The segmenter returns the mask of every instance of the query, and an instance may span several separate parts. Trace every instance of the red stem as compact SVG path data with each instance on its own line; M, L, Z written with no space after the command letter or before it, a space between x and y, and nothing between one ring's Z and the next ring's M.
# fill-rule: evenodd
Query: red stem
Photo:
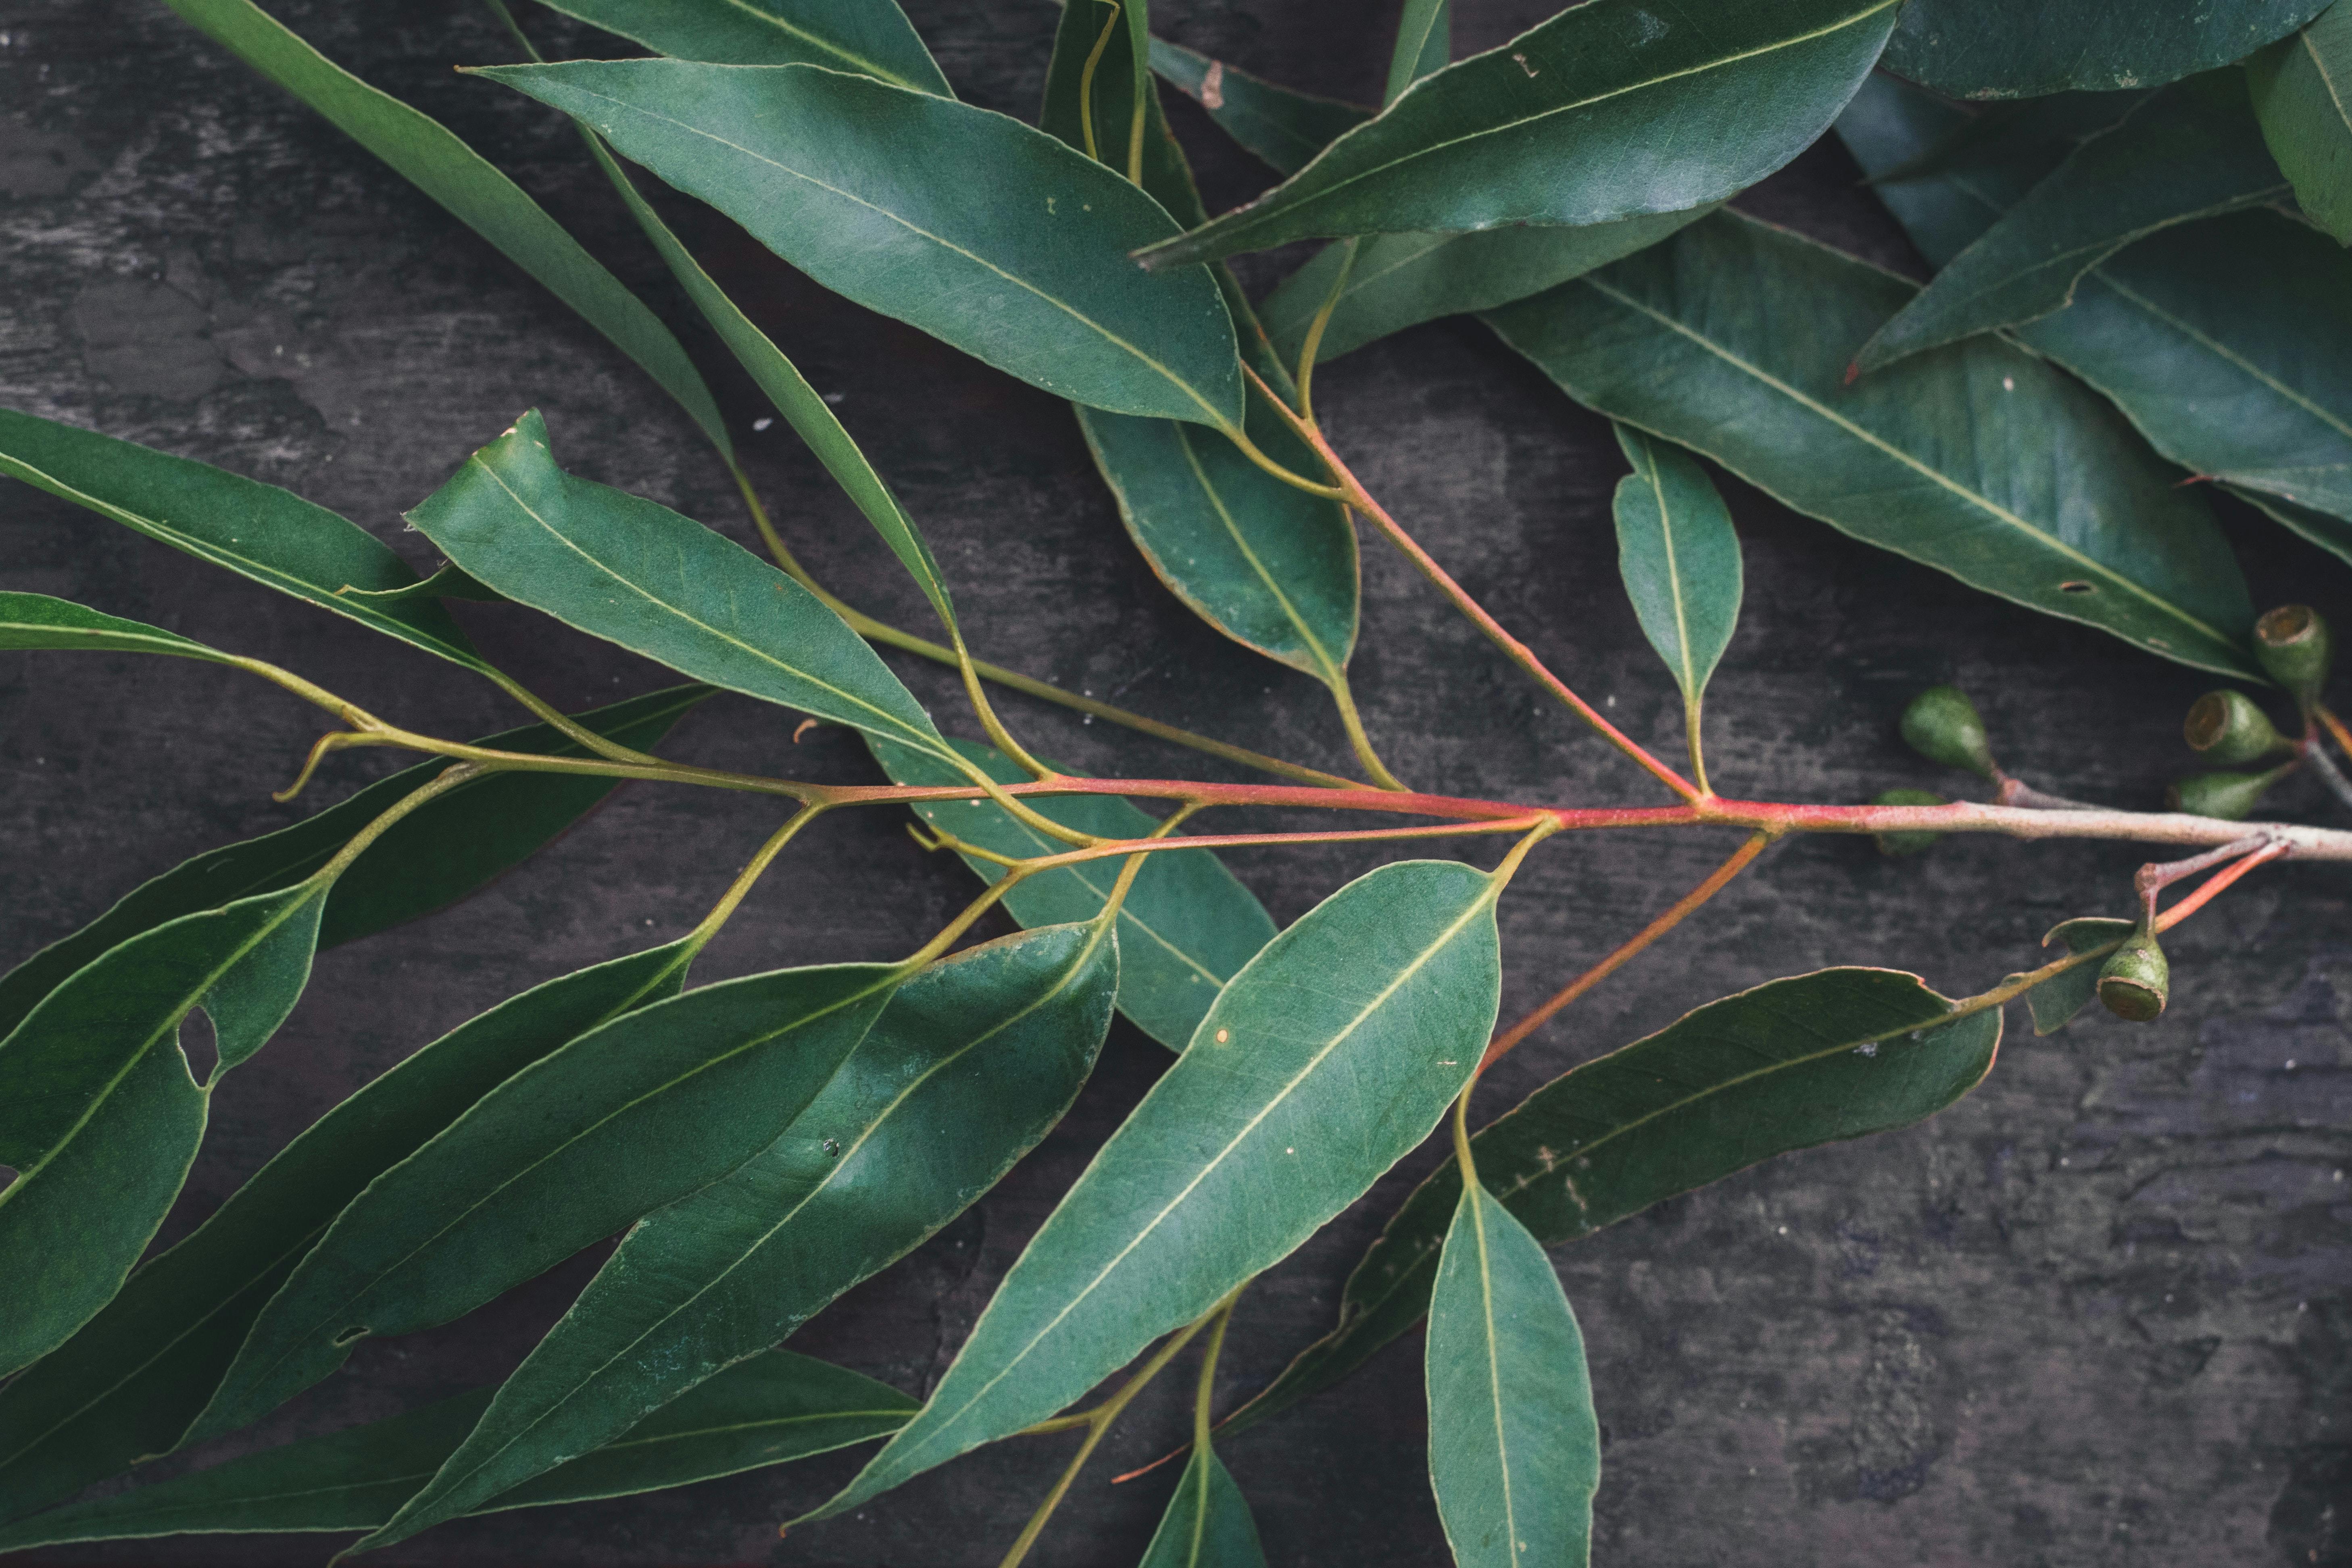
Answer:
M2192 915L2230 886L2259 867L2288 854L2288 845L2273 841L2225 867L2157 919L2156 927L2159 932L2167 931Z

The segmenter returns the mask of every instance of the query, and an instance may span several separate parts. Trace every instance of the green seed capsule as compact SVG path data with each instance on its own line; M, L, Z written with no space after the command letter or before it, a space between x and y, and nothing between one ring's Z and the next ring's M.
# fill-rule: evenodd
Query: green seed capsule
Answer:
M1873 834L1873 838L1879 850L1889 858L1901 858L1918 854L1933 846L1943 835L1933 830L1906 829ZM1874 798L1872 805L1939 806L1949 804L1944 797L1924 790L1899 788L1885 791Z
M1907 744L1932 762L1974 773L1990 781L1998 776L1982 720L1971 700L1957 686L1942 685L1919 693L1906 709L1901 720L1901 732Z
M2251 699L2232 689L2210 692L2192 705L2184 722L2184 740L2208 762L2235 767L2291 748L2266 715Z
M2294 765L2291 763L2263 773L2219 772L2192 774L2180 780L2168 789L2168 802L2172 809L2199 816L2233 821L2243 820L2252 813L2268 789Z
M2168 996L2169 965L2153 932L2143 929L2108 958L2099 973L2096 988L2101 1002L2115 1016L2137 1024L2153 1021L2164 1011Z
M2291 605L2271 610L2255 622L2255 656L2266 672L2294 697L2299 709L2307 710L2317 701L2328 677L2332 656L2332 633L2326 619L2309 605Z

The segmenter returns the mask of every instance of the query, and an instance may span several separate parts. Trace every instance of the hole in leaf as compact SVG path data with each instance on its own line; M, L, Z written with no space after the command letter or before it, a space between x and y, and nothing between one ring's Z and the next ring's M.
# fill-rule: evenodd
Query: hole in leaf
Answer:
M332 1337L331 1344L337 1348L346 1346L369 1334L371 1331L367 1325L360 1324L346 1327Z
M2058 585L2061 592L2072 595L2090 594L2095 592L2095 584L2077 579L2062 583Z
M179 1033L179 1042L193 1080L199 1085L206 1083L217 1068L219 1059L215 1027L208 1016L200 1009L193 1010L183 1019Z

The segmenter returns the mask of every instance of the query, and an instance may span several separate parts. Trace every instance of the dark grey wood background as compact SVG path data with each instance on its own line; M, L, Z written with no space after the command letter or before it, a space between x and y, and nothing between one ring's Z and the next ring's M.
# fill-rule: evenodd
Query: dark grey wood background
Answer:
M1597 1559L1611 1565L2352 1563L2351 929L2341 868L2268 870L2179 933L2173 1011L2148 1029L2093 1018L2048 1041L2018 1030L1985 1088L1930 1125L1760 1167L1557 1254L1589 1341L1607 1447ZM749 537L721 469L683 416L588 329L422 196L148 0L0 0L0 397L297 489L431 563L398 517L525 407L543 408L564 462ZM929 532L984 654L1187 725L1334 763L1346 753L1319 691L1194 621L1139 563L1064 405L814 289L712 216L678 207L687 237L825 393ZM1893 721L1919 686L1957 677L1979 696L2009 765L2067 794L2148 805L2184 763L2178 719L2207 681L2096 633L2037 617L1857 545L1726 480L1748 552L1748 611L1710 701L1715 777L1735 792L1850 801L1897 784L1952 787L1899 747ZM1370 485L1505 621L1635 733L1678 745L1676 707L1618 586L1607 501L1622 463L1608 434L1471 323L1416 330L1325 370L1318 401ZM637 786L527 867L447 914L331 953L279 1038L226 1086L170 1240L332 1101L425 1040L523 985L682 931L774 820L757 801ZM287 822L386 763L346 757L294 808L269 803L320 727L312 710L195 664L41 654L0 660L0 962L14 962L188 854ZM1795 842L1495 1073L1489 1109L1731 989L1832 963L1903 965L1963 993L2026 965L2054 920L2124 909L2133 851L1979 840L1889 865L1862 841ZM454 1L281 0L275 8L341 61L438 115L512 171L677 322L719 388L754 475L804 556L854 602L919 626L921 602L850 509L698 327L554 117L448 67L512 58L478 10ZM1062 1438L1003 1444L783 1544L774 1527L846 1476L850 1455L635 1500L452 1525L383 1555L386 1564L992 1564L1066 1453ZM290 665L387 714L455 735L517 721L494 693L451 670L16 486L0 491L0 576ZM1360 692L1391 762L1422 786L1585 804L1651 799L1643 779L1546 702L1375 541L1366 547ZM1276 1564L1437 1564L1444 1550L1426 1489L1417 1338L1334 1394L1226 1447ZM1024 1237L1167 1058L1121 1024L1074 1115L999 1189L903 1266L856 1291L793 1342L920 1393L936 1379ZM882 811L836 819L793 848L725 934L701 975L907 952L972 890ZM1534 1003L1702 876L1731 840L1696 834L1555 841L1532 861L1504 904L1507 1016ZM587 1256L443 1331L364 1346L344 1373L195 1463L391 1414L501 1373L594 1268ZM1281 80L1361 100L1380 81L1386 7L1166 0L1156 21L1171 37ZM1343 1273L1428 1160L1424 1152L1249 1294L1221 1379L1237 1399L1328 1324ZM1171 1474L1108 1486L1182 1433L1181 1374L1133 1410L1035 1555L1038 1564L1132 1564L1166 1497ZM1039 94L1055 10L1041 0L909 5L960 93L1024 116ZM485 649L555 701L581 707L657 683L656 670L513 609L464 607ZM1814 150L1743 205L1903 268L1918 265L1834 146ZM838 731L790 747L791 715L733 699L694 714L675 746L693 760L844 779L877 776ZM2309 597L2352 623L2351 573L2234 508L2223 519L2264 604ZM1034 744L1088 770L1219 774L1213 764L1015 700L1009 714ZM315 1563L330 1542L196 1538L47 1553L57 1563ZM1279 920L1292 919L1373 858L1339 848L1234 858ZM1177 105L1215 208L1247 198L1267 176ZM1486 47L1541 16L1540 0L1464 0L1460 47ZM958 727L956 694L920 666L907 676ZM1295 257L1252 262L1260 287Z

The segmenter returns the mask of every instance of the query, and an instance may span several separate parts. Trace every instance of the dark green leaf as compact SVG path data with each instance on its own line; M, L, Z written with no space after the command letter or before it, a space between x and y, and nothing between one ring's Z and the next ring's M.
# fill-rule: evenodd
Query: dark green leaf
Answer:
M1620 482L1613 499L1621 571L1643 633L1675 679L1695 727L1700 698L1737 625L1743 590L1742 553L1728 513L1706 471L1685 452L1622 425L1615 432L1634 471Z
M1545 1245L1566 1242L1780 1153L1908 1124L1941 1110L1972 1089L1990 1069L2001 1035L1998 1008L1931 1027L1952 1005L1911 973L1845 967L1777 981L1701 1007L1664 1030L1590 1062L1554 1080L1476 1136L1473 1151L1482 1184ZM1459 1204L1459 1171L1450 1160L1411 1196L1346 1283L1338 1327L1298 1356L1276 1383L1225 1424L1244 1427L1339 1381L1383 1344L1412 1327L1426 1309L1444 1233Z
M0 651L83 651L162 654L233 665L239 662L235 657L146 624L113 616L66 600L39 594L0 592Z
M1580 1568L1591 1561L1591 1503L1601 1478L1600 1436L1580 1331L1543 1246L1481 1185L1465 1191L1445 1237L1431 1296L1425 1353L1432 1481L1449 1545L1458 1568L1525 1568L1533 1563Z
M694 61L739 65L810 64L860 74L908 89L952 98L949 83L895 0L667 0L653 6L629 0L549 0L551 7L629 38L661 55Z
M1248 1504L1229 1472L1209 1446L1202 1445L1192 1453L1139 1568L1265 1568L1265 1559Z
M459 568L445 563L425 579L404 587L373 591L346 587L341 595L368 605L380 605L425 599L456 599L475 602L505 603L505 596L476 581Z
M331 121L535 278L646 370L731 460L731 446L715 401L677 340L655 315L521 190L440 123L343 71L248 0L165 0L178 15Z
M1362 239L1318 349L1318 363L1326 363L1404 328L1445 316L1489 309L1538 293L1656 243L1715 209L1709 205L1674 213L1642 216L1583 227L1511 226L1468 234L1424 233L1368 236ZM1276 348L1287 360L1296 361L1312 320L1327 299L1343 259L1341 246L1325 248L1276 289L1260 311Z
M1800 511L2032 608L2090 624L2186 664L2242 676L2252 668L2242 647L2252 617L2243 581L2208 511L2152 458L2105 402L2027 353L1990 336L1948 346L1846 386L1847 353L1915 292L1912 285L1814 243L1729 213L1717 213L1644 253L1486 319L1574 397L1612 417L1696 448Z
M2107 0L1908 0L1886 48L1885 65L1908 79L1959 98L2031 98L2072 89L2103 90L2157 86L2238 59L2306 22L2327 0L2157 0L2121 5Z
M1157 74L1202 105L1234 141L1281 174L1295 174L1335 138L1370 117L1370 110L1284 88L1155 37L1150 40L1150 64Z
M1277 930L1261 904L1211 850L1155 852L1147 858L1119 911L1119 1010L1145 1032L1172 1050L1183 1050L1225 983L1275 938ZM1117 862L1097 860L1026 878L1004 900L1013 918L1031 928L1089 921L1100 912L1117 876ZM1017 858L1056 853L1065 848L987 800L925 803L912 808L927 822L980 847ZM1150 835L1160 824L1126 799L1112 795L1029 796L1025 803L1056 823L1103 837L1135 838ZM894 784L948 787L966 781L937 759L881 742L870 747ZM998 782L1011 784L1027 776L1020 767L988 746L955 740L955 750ZM971 869L990 884L1004 875L1004 867L975 857L964 858Z
M487 1387L454 1396L403 1415L238 1458L194 1474L44 1513L0 1531L0 1552L74 1542L152 1538L182 1532L363 1531L383 1523L464 1437L491 1396ZM631 1495L785 1462L886 1435L903 1424L916 1402L859 1373L782 1351L772 1351L728 1370L606 1446L486 1505L479 1512Z
M819 1514L838 1514L959 1454L1053 1415L1163 1333L1198 1318L1239 1283L1280 1260L1424 1137L1475 1066L1495 1021L1499 979L1494 879L1457 862L1416 861L1386 866L1341 889L1278 937L1225 987L1188 1048L1107 1143L1017 1261L922 1412Z
M1872 66L1895 16L1895 0L1719 0L1699 15L1654 10L1639 0L1588 0L1498 48L1457 63L1414 87L1371 121L1340 138L1295 177L1257 201L1142 256L1148 266L1171 268L1318 236L1488 228L1518 222L1579 226L1714 203L1779 168L1824 130Z
M707 1378L788 1336L846 1289L904 1255L984 1193L1060 1119L1087 1077L1108 1027L1118 975L1117 946L1106 926L1055 926L1000 940L934 965L903 986L832 1081L774 1143L725 1179L651 1215L633 1230L565 1316L504 1384L478 1426L436 1476L364 1548L379 1548L457 1516L606 1441Z
M568 475L554 464L541 418L533 411L469 460L456 477L408 515L456 563L512 599L706 681L927 749L942 745L927 714L866 644L799 584L717 533L654 502Z
M2310 542L2352 563L2352 521L2300 506L2278 497L2235 487L2224 487Z
M307 977L327 884L316 879L173 921L110 950L57 986L0 1043L0 1162L17 1173L0 1194L0 1373L14 1372L62 1343L114 1295L175 1199L203 1135L211 1084L265 1044L297 1001ZM201 1005L213 1023L218 1065L200 1084L178 1042L180 1022Z
M772 1142L822 1088L874 1021L900 972L891 965L858 964L782 971L725 983L640 1008L578 1037L506 1079L443 1131L374 1180L337 1218L262 1311L221 1386L187 1436L192 1442L241 1427L338 1368L362 1337L405 1333L453 1320L641 1216L722 1176Z
M0 471L173 547L471 668L485 668L465 636L437 600L381 596L420 588L418 577L397 555L357 525L287 490L113 437L0 408Z
M1404 0L1382 98L1383 106L1391 104L1414 83L1447 67L1451 57L1451 0Z
M2055 1033L2090 1004L2095 994L2099 966L2086 963L2064 972L2027 992L2026 997L2038 1037ZM2042 946L2062 942L2068 952L2077 954L2117 944L2137 929L2135 921L2089 917L2062 922L2043 937Z
M2292 184L2301 208L2343 244L2352 245L2352 5L2332 5L2294 37L2283 39L2246 61L2248 84L2268 147Z
M1979 332L2034 321L2065 309L2082 276L2123 247L2164 227L2271 200L2286 190L2249 110L2242 76L2225 72L2168 89L2148 99L2114 128L2084 142L1938 272L1932 284L1878 329L1856 358L1864 372L1874 371L1906 356Z
M642 60L499 68L484 73L574 115L672 184L710 202L817 282L938 336L1032 384L1097 407L1234 427L1242 412L1242 383L1231 321L1212 279L1202 273L1155 279L1137 271L1125 253L1172 235L1174 226L1153 202L1110 171L1009 117L872 80L804 66L753 67Z
M173 1447L215 1390L261 1308L339 1212L381 1173L413 1152L502 1081L580 1034L650 1000L677 994L699 942L690 938L552 980L510 999L417 1051L344 1100L279 1152L185 1239L142 1268L78 1334L0 1391L0 1518L14 1518Z

